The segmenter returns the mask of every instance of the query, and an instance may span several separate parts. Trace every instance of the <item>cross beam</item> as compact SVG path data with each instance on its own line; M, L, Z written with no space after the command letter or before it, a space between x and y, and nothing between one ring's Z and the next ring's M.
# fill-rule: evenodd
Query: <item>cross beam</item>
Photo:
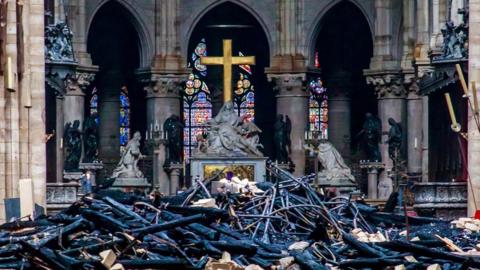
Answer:
M215 56L201 57L201 65L223 65L223 90L224 102L232 101L232 65L255 65L255 56L232 56L232 40L228 39L223 39L223 56Z

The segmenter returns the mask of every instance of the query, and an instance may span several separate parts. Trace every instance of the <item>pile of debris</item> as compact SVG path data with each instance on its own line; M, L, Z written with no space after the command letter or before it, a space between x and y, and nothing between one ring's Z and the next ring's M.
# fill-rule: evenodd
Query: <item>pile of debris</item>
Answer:
M377 208L347 197L327 197L320 194L311 187L312 176L306 176L298 179L277 168L273 167L277 182L257 184L261 192L228 193L210 194L208 181L197 181L194 186L179 196L163 197L155 194L148 198L122 194L113 198L114 193L86 196L57 215L40 217L35 220L17 220L0 226L0 269L233 269L353 269L394 267L398 269L455 269L480 268L480 259L475 258L480 235L477 231L455 228L460 224L430 218L408 217L398 214L381 212Z

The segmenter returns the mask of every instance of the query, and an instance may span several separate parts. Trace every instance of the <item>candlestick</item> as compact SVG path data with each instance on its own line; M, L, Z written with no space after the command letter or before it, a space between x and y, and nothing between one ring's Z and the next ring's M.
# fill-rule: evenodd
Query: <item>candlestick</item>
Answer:
M417 144L417 139L415 136L414 143L414 147L416 150L418 145Z
M455 65L457 73L459 77L460 82L462 86L462 88L466 97L468 97L469 93L468 94L468 89L460 64L457 64Z
M14 91L14 75L12 67L12 59L9 55L7 58L6 83L6 88L11 91Z
M475 81L471 81L472 93L473 93L474 105L474 113L477 114L479 113L478 98L477 94L477 90Z
M183 162L183 176L186 177L186 163L184 159Z
M145 134L145 140L148 140L148 132L146 129Z
M154 131L153 130L153 123L154 122L150 123L150 132Z
M308 130L305 130L304 138L307 139L308 139Z
M456 119L456 118L451 100L449 93L445 93L445 97L452 124L451 126L452 130L453 130L456 132L460 131L459 125Z

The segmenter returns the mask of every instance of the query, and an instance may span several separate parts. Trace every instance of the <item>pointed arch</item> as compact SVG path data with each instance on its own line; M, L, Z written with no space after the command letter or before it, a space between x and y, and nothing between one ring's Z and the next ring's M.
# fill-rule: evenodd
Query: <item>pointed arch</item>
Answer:
M124 13L122 14L133 26L138 36L139 46L140 52L139 50L140 67L148 67L155 53L154 46L154 42L149 32L147 25L142 16L142 11L134 1L128 0L101 0L93 12L88 23L87 30L87 38L91 30L91 27L98 13L106 4L111 3L116 3L120 5L123 9Z
M241 1L221 0L213 3L204 8L199 14L197 14L194 20L190 25L186 34L188 38L187 41L189 45L194 31L198 26L199 22L203 19L206 14L224 4L230 3L244 10L252 16L260 26L266 38L268 45L270 55L273 55L272 38L265 22L258 12L249 5ZM188 51L188 46L184 46L182 49L182 55L187 55Z
M356 0L332 0L327 6L319 11L316 18L311 26L308 30L307 35L307 53L308 65L314 66L315 56L315 49L318 37L324 24L324 19L328 13L340 3L347 2L351 4L357 8L362 14L369 27L372 43L374 42L374 20L373 16L369 16L369 14L366 9L363 2Z

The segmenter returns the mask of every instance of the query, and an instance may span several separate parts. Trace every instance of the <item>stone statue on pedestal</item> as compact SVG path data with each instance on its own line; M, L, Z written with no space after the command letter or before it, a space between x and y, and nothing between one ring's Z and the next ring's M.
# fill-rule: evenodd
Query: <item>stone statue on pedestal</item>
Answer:
M399 158L401 145L402 143L402 129L401 125L392 118L389 118L388 121L390 128L388 135L388 141L385 143L388 143L388 151L390 159L394 161Z
M336 184L340 183L345 180L353 182L355 181L350 169L345 163L342 157L332 144L326 140L321 140L318 149L317 159L322 164L323 170L319 172L319 177ZM309 150L314 150L309 145L304 147Z
M286 117L286 121L283 120L283 115L279 114L276 118L274 125L274 134L275 156L275 160L281 163L287 163L289 160L289 149L291 145L290 137L291 129L291 122L287 115Z
M166 147L167 147L165 163L167 164L174 163L181 163L182 161L181 156L182 158L182 137L184 126L179 116L175 115L171 115L164 123L163 128L166 134L167 138L167 142Z
M258 148L263 146L259 142L258 134L262 131L252 122L246 121L243 117L239 117L235 111L232 102L228 101L222 107L217 115L206 123L209 126L206 141L206 146L198 149L204 149L203 153L200 150L198 154L221 156L231 157L246 156L255 156L262 157L263 155Z
M65 126L63 141L64 139L64 145L66 152L64 166L64 170L67 172L74 172L79 170L79 165L82 152L82 147L81 132L79 128L80 126L80 120L76 120L72 123L68 122Z
M84 152L83 163L93 163L98 161L98 127L96 121L96 114L86 117L84 124L84 135L83 133Z
M125 150L117 166L114 170L110 178L143 178L143 173L139 170L138 166L138 162L143 156L140 151L140 146L141 134L137 131L132 138L128 143L125 148Z

